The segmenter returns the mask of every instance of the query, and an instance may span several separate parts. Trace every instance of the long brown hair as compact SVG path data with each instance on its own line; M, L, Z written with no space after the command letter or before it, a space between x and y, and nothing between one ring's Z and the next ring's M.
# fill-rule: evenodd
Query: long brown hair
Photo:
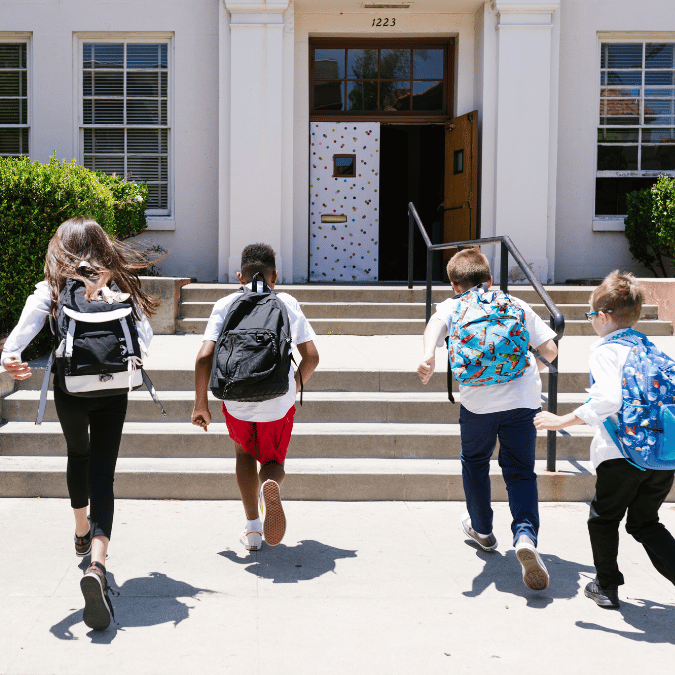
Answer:
M54 312L59 296L65 285L67 277L82 281L86 286L85 297L89 300L105 285L114 280L122 292L129 293L135 302L134 315L138 314L137 308L147 316L153 315L160 303L157 299L148 295L142 289L137 271L157 261L150 261L143 255L131 247L109 236L93 218L86 216L77 216L62 223L50 241L46 255L45 268L45 276L50 286L52 297L52 312ZM90 267L80 267L81 261L86 261Z

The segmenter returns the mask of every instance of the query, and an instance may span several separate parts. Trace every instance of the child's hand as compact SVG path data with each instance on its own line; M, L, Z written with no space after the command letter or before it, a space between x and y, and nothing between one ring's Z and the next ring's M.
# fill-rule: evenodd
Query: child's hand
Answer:
M208 426L211 422L212 418L208 407L201 409L194 408L192 414L191 419L192 425L198 426L202 428L206 431Z
M547 411L542 411L535 416L533 421L534 425L537 430L554 430L554 431L562 429L564 426L562 417Z
M17 380L24 380L32 376L31 369L26 362L22 362L16 357L10 357L5 359L2 364L12 379Z
M435 367L435 357L433 356L422 361L417 368L417 372L423 384L426 385L429 381L434 371Z

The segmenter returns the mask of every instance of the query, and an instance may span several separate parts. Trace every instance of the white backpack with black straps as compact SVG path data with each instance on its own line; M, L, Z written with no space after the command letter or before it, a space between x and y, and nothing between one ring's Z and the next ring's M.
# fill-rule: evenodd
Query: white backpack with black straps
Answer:
M153 399L165 414L150 380L143 369L143 356L147 354L147 349L138 333L133 314L133 305L129 294L121 292L114 282L102 288L95 298L87 301L85 284L78 280L68 278L59 297L55 321L50 315L50 326L54 335L54 348L50 356L43 381L40 402L36 424L41 424L46 404L46 396L51 369L55 364L61 388L72 396L98 397L122 394L146 385Z

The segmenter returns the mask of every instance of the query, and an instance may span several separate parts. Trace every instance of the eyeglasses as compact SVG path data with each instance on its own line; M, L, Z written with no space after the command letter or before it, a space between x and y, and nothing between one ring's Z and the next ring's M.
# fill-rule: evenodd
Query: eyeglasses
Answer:
M602 310L589 312L585 312L585 315L588 321L592 321L593 317L597 315L602 311L604 313L608 314L613 313L613 310L609 309L611 310Z

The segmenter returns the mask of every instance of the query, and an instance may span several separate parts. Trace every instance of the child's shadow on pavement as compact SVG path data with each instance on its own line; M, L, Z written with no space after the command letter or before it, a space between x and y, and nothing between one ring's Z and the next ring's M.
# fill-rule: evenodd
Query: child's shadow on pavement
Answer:
M119 588L112 573L108 572L107 576L110 589L120 594L109 593L116 615L108 629L101 631L91 631L87 634L94 643L109 644L116 637L119 620L120 630L130 627L152 626L170 622L176 625L188 618L191 607L179 600L179 598L196 598L201 594L214 592L207 589L196 588L186 583L173 579L162 573L153 572L147 577L129 579ZM76 640L71 629L75 624L82 622L82 607L52 627L49 631L56 637L63 640Z
M628 603L622 600L618 610L627 624L637 630L619 630L583 621L577 621L576 626L582 628L610 633L636 641L657 644L665 643L670 644L675 644L675 635L672 628L675 623L675 606L671 604L664 604L643 599L634 599L636 604ZM600 612L613 614L612 611L598 608Z
M582 573L587 572L590 576L589 580L595 576L595 567L569 561L550 554L539 553L550 575L549 587L542 591L534 591L525 586L522 579L522 569L513 549L505 553L476 550L476 556L484 560L485 564L480 574L473 579L471 591L462 592L465 597L477 597L493 583L498 591L526 598L528 607L544 608L551 604L555 599L575 597L579 591L579 582Z
M342 549L334 547L312 540L303 540L294 546L276 545L273 550L265 544L260 551L252 551L242 558L235 552L231 550L221 551L220 555L240 565L248 565L246 571L261 578L270 579L275 583L296 583L313 579L330 572L335 572L336 560L344 558L353 558L357 556L356 551Z

